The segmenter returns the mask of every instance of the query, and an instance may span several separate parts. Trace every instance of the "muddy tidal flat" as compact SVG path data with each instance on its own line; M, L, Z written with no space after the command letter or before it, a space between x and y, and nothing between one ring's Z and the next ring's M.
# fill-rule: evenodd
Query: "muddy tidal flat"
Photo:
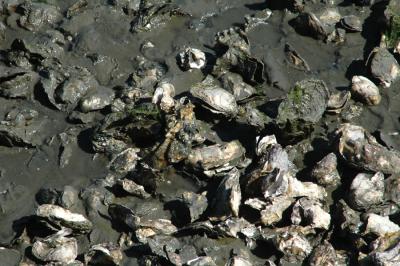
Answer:
M0 266L82 266L86 265L109 266L243 266L282 265L338 266L353 265L400 266L400 1L396 0L0 0Z

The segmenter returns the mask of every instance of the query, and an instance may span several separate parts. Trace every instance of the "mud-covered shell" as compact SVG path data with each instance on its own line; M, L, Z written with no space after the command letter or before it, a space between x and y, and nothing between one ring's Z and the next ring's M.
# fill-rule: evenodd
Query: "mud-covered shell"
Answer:
M279 105L278 116L277 121L295 120L302 120L307 122L316 123L322 116L326 109L330 95L329 91L326 85L323 81L319 80L309 79L311 80L304 80L296 83L294 87L288 94L286 100Z
M187 161L189 165L193 167L202 169L207 170L224 166L226 164L233 164L243 158L245 151L244 147L240 143L239 141L234 141L221 145L217 144L200 148L196 148L192 150L189 154Z
M348 104L351 97L351 93L348 91L344 91L336 93L330 95L329 100L327 106L326 112L332 114L339 114Z
M38 207L36 211L36 215L43 218L47 219L51 222L60 225L60 226L72 229L75 232L82 233L86 233L90 231L93 226L91 222L84 216L80 214L72 212L59 206L55 205L47 204L43 204Z
M225 115L229 117L235 117L238 112L238 106L235 99L234 95L230 93L222 88L214 84L213 77L209 76L203 81L193 86L190 90L191 95L197 100L199 100L200 104L214 113L221 114Z
M379 90L379 89L373 82L366 78L362 76L353 76L352 81L352 94L363 102L369 105L377 105L379 104L381 100L381 96Z
M379 81L382 86L389 88L394 81L399 77L400 71L400 67L394 56L385 48L375 48L369 56L368 64L370 68L371 75Z
M32 254L37 258L42 261L49 262L58 262L66 264L74 262L78 254L78 248L77 239L70 237L64 237L64 231L61 231L44 239L35 241L32 247Z
M362 30L362 22L359 17L358 17L354 15L347 15L349 16L344 16L340 21L341 26L345 29L350 32L361 32Z
M390 150L379 144L373 136L360 126L347 123L346 124L342 124L336 132L337 144L337 149L342 158L350 165L359 169L372 172L381 172L385 174L392 174L400 172L400 153L394 150Z
M317 17L315 14L307 12L302 12L304 13L299 14L296 18L291 21L291 23L297 32L303 35L309 36L319 40L324 40L328 34L325 27Z

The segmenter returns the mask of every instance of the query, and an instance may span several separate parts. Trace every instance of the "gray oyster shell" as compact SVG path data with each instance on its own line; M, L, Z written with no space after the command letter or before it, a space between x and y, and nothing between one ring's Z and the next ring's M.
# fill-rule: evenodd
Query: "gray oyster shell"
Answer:
M378 80L383 87L389 88L394 81L399 77L400 71L400 67L394 56L385 48L375 48L371 53L369 57L368 63L370 67L370 71L372 76Z
M232 94L220 87L215 84L213 78L209 75L205 80L193 86L190 90L191 95L200 102L201 106L202 106L210 110L211 112L225 115L229 117L235 117L238 112L238 106L235 98Z
M84 255L85 264L88 265L120 265L121 262L123 258L123 254L119 246L116 245L112 243L101 243L103 244L98 244L91 247L89 251Z
M367 171L376 172L381 172L385 174L400 173L400 153L394 150L390 150L379 144L373 136L360 126L349 124L347 123L342 125L336 132L338 138L337 147L338 151L341 156L347 163L356 168Z
M69 228L78 233L86 233L92 230L93 225L87 218L80 214L72 212L59 206L55 205L47 204L43 204L38 207L36 211L36 216L44 218L50 222L58 225L64 227Z
M320 80L309 79L298 82L295 85L288 94L286 99L278 106L278 115L276 120L284 135L287 138L294 138L309 134L312 130L313 125L319 121L327 108L330 95L329 91L325 83Z
M64 231L62 230L55 234L43 239L35 241L32 247L32 253L34 256L42 261L49 262L59 262L67 264L75 261L78 254L78 248L77 239L70 237L64 237L69 234L68 230Z
M320 161L315 165L311 173L311 175L316 181L319 185L326 186L335 186L339 184L340 182L340 177L337 168L337 158L335 154L334 153L330 153L327 155Z
M381 97L379 89L373 82L366 78L362 76L353 76L352 81L352 94L361 101L367 104L368 105L377 105L381 102Z

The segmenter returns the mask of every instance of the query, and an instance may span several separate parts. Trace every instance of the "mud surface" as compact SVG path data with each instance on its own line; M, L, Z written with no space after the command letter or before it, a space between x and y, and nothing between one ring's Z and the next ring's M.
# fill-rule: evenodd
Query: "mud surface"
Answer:
M88 1L86 6L67 16L68 9L78 1L72 0L33 1L46 3L57 8L62 17L52 24L45 23L33 31L24 29L20 24L21 11L13 7L14 2L22 3L24 1L0 1L4 6L1 18L5 26L0 46L1 64L14 66L8 58L13 42L17 39L28 40L50 29L56 29L67 39L62 46L64 50L57 59L64 66L87 68L102 86L116 91L127 84L131 75L138 68L136 57L141 56L164 65L168 69L163 78L174 85L178 96L186 95L190 87L204 79L219 55L215 48L215 33L231 27L244 25L244 16L254 14L268 7L267 1L231 0L173 0L183 11L191 16L174 17L165 24L147 32L132 32L131 24L135 15L125 11L121 3L134 1L106 1L96 0ZM35 85L32 95L25 99L0 98L0 116L2 120L14 107L36 109L44 125L34 134L38 144L33 147L19 147L2 139L0 150L0 244L7 247L21 232L21 228L27 217L33 216L38 205L37 194L41 188L63 189L66 184L80 190L86 188L96 179L104 178L108 174L109 156L93 152L91 145L91 136L95 128L109 112L109 107L91 113L91 121L87 123L72 123L70 118L71 111L58 111L40 90L39 85ZM273 73L274 84L268 81L256 86L268 99L283 98L296 82L310 78L321 79L325 82L331 93L348 90L352 76L367 73L365 61L373 48L379 44L381 33L379 26L375 21L375 17L380 15L381 9L355 5L350 1L320 1L333 2L342 16L355 14L363 21L362 32L346 34L345 41L340 44L328 43L298 34L289 22L298 14L272 8L272 14L266 23L261 23L247 32L252 55L267 64ZM378 136L384 133L392 148L400 148L400 123L399 119L400 82L395 82L388 88L381 88L382 102L376 106L365 106L351 99L351 105L361 107L362 113L352 121ZM163 208L160 202L165 203L185 191L199 192L202 188L197 179L179 171L169 169L163 173L164 179L159 182L158 187L151 199L140 199L123 194L116 197L112 202L129 206L139 205L154 201L160 204L159 217L171 217L169 210ZM203 235L188 235L180 238L182 242L194 243L198 249L209 249L208 255L217 257L216 265L223 265L228 260L232 247L240 249L246 246L240 239L230 238L210 239ZM81 236L82 250L95 243L111 242L118 243L121 231L106 217L99 216L92 220L96 228L90 235L90 241ZM182 71L177 64L177 55L184 47L197 48L205 52L208 65L202 70ZM246 139L248 129L232 134L231 123L213 129L217 132L213 137L219 143L239 138L247 149L253 140ZM305 160L298 162L299 167L309 168L325 156L328 149L325 142L313 141L313 150ZM289 43L308 64L309 71L298 70L287 62L284 46ZM338 116L325 114L312 137L318 139L318 135L334 130L342 121ZM71 155L67 164L61 167L60 159L63 149L60 133L72 131L76 137L68 146ZM259 245L251 254L252 261L261 265L274 254L268 245ZM125 250L122 265L137 265L138 254L135 248ZM308 8L316 12L330 5L317 1L306 1ZM0 259L0 265L14 265L15 254L4 253L4 259ZM107 56L107 62L94 63L94 56ZM143 49L143 44L149 41L154 44L154 48ZM353 177L355 173L343 171L341 178L345 179L347 175Z

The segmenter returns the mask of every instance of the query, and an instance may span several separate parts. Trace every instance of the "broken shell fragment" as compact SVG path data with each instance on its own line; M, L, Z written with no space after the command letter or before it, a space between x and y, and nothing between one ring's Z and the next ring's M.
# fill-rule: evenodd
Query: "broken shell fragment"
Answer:
M331 95L329 99L326 111L327 113L338 114L346 107L351 97L351 93L348 91L342 91Z
M200 69L204 67L206 63L206 58L205 53L198 49L194 48L186 48L185 50L178 54L178 63L180 67L184 70L195 69Z
M352 93L355 97L360 99L363 102L369 105L377 105L379 104L381 100L381 96L379 90L379 89L373 82L366 78L362 76L354 76L352 79Z
M74 232L83 233L83 234L89 232L93 226L91 222L81 214L73 213L59 206L55 205L47 204L43 204L38 207L36 211L36 215L46 219L52 223L54 223L60 226L72 229Z

